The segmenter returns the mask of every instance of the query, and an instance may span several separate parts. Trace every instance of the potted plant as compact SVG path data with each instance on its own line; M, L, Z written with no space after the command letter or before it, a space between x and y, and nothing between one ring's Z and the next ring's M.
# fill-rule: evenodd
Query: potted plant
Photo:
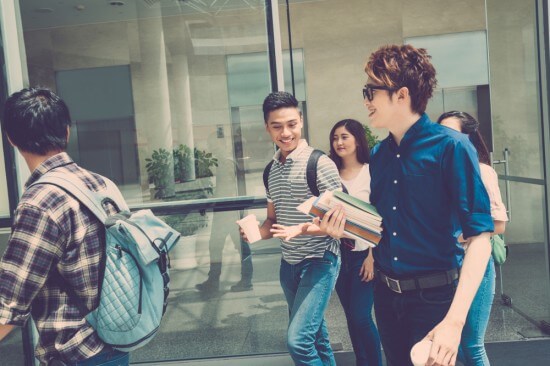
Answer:
M171 215L163 218L166 223L181 233L181 237L179 241L170 253L170 264L172 269L191 269L197 267L196 252L197 231L202 228L206 227L208 224L208 218L205 211L201 210L200 212L194 211L187 214Z
M196 178L200 178L209 177L213 176L213 171L212 173L211 167L215 166L216 168L218 165L218 158L213 157L212 153L209 153L203 150L199 150L196 148L194 148L195 166L195 170Z
M191 154L191 149L187 145L181 144L173 150L174 168L174 178L176 183L180 183L188 181L193 179L194 159Z
M211 169L213 167L218 167L218 158L213 157L212 153L209 153L205 151L194 148L195 166L195 172L196 178L201 188L206 194L211 195L213 194L214 184L213 173Z
M195 148L193 150L193 155L191 158L191 150L187 145L181 144L173 150L174 166L174 176L177 183L176 191L180 193L184 192L201 191L208 195L213 194L213 173L211 168L218 165L218 159L214 157L211 153ZM192 170L194 167L194 175Z
M146 166L145 164L149 179L149 183L154 185L152 197L159 199L174 195L170 187L173 187L173 173L171 172L173 155L166 149L161 148L153 151L151 158L145 158Z
M218 159L208 152L194 148L191 156L191 149L183 144L181 144L170 152L162 148L154 150L151 157L145 159L147 165L145 165L149 178L149 183L153 185L151 196L158 199L162 199L175 196L175 192L181 193L186 192L196 192L195 197L188 197L191 199L204 198L209 195L213 194L213 173L211 167L218 167Z

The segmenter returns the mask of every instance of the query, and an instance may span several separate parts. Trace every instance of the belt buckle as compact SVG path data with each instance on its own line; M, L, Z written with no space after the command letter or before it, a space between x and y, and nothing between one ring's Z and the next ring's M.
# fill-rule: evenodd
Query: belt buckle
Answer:
M402 292L399 280L396 280L391 278L387 276L385 276L386 283L389 289L397 293L401 294Z

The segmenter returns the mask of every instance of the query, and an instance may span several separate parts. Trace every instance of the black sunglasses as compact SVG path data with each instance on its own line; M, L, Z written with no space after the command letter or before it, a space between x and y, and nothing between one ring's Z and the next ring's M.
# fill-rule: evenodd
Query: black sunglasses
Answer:
M392 92L397 90L400 88L393 88L385 86L380 86L376 85L366 84L363 89L363 99L368 99L369 102L373 102L372 101L374 97L374 90L384 90Z

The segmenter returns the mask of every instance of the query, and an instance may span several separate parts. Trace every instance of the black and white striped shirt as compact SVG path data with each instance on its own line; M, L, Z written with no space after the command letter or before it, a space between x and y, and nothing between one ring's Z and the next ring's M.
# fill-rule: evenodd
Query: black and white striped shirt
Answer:
M297 148L288 155L284 163L280 163L280 150L275 153L268 179L267 201L274 203L277 224L292 226L311 221L311 217L298 211L296 207L313 196L308 186L306 175L307 162L313 150L305 140L301 140ZM326 249L339 256L339 241L327 236L317 236L303 235L287 241L281 239L281 244L283 259L290 264L297 264L307 258L322 258ZM317 187L321 193L327 190L336 190L341 188L340 178L335 164L328 156L324 155L318 160L317 173Z

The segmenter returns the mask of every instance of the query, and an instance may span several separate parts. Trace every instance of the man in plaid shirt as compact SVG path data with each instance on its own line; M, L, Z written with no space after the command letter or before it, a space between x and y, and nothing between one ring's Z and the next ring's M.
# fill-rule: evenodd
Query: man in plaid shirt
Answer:
M66 290L69 285L89 310L96 308L99 302L99 284L104 256L104 227L90 211L60 188L45 184L31 187L25 190L15 213L12 231L7 248L0 262L0 341L16 326L23 326L30 316L34 320L39 334L39 342L34 353L42 365L97 365L119 366L129 364L129 354L114 350L102 342L95 331L84 319L85 315L79 312L76 299L69 297ZM94 191L105 187L103 179L98 175L77 166L65 152L68 140L71 121L67 105L50 90L30 88L13 94L6 102L2 128L12 145L16 147L24 158L32 174L26 184L26 188L50 171L65 171L75 175Z

